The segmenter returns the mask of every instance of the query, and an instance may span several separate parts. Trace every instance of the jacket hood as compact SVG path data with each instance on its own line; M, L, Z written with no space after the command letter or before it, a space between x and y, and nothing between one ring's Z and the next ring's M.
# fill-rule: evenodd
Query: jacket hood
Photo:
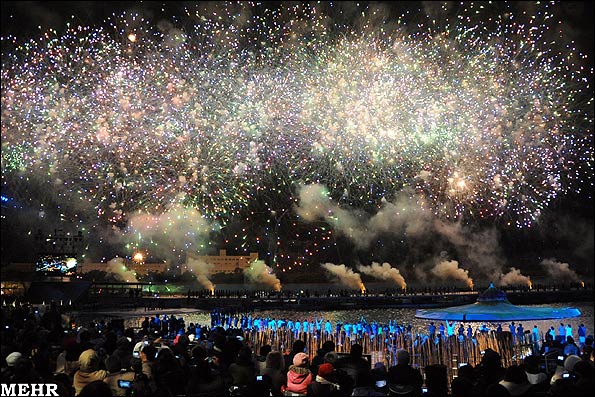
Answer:
M312 377L311 373L309 369L292 365L289 369L287 376L288 382L295 383L293 384L309 383Z
M79 358L80 371L88 373L96 371L100 369L100 362L99 357L93 349L89 349L82 352Z

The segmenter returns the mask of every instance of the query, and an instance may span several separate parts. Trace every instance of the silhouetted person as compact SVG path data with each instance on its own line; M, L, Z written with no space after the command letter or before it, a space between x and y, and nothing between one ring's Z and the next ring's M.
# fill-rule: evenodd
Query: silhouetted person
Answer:
M352 345L348 356L340 358L335 365L338 368L346 372L352 379L355 387L359 387L360 385L358 381L361 376L371 370L371 363L362 357L363 351L363 347L357 343Z
M284 356L285 364L285 369L288 370L288 369L292 364L293 366L293 360L294 356L298 353L304 353L305 351L306 345L304 341L298 339L294 341L291 352L287 355Z
M389 395L394 395L398 394L402 396L421 396L421 390L423 383L423 378L421 372L410 365L410 355L408 351L401 349L396 352L397 365L389 368L387 378L389 385Z
M81 391L78 395L80 397L112 397L113 395L111 390L109 386L102 381L98 380L85 385Z

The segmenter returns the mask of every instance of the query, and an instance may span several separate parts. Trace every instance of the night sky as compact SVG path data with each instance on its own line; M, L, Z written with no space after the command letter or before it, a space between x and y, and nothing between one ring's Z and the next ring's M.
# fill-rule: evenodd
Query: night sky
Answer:
M52 234L58 229L85 236L84 258L94 262L143 252L149 261L184 262L186 251L212 254L225 247L230 255L256 252L275 272L320 271L321 263L344 264L351 269L385 262L398 269L406 280L435 281L451 278L457 282L499 278L502 284L522 283L528 278L580 280L593 277L593 31L591 2L565 2L548 6L527 2L502 3L400 2L318 4L271 2L232 4L204 2L7 2L2 2L2 202L2 263L34 261L39 250L33 234Z

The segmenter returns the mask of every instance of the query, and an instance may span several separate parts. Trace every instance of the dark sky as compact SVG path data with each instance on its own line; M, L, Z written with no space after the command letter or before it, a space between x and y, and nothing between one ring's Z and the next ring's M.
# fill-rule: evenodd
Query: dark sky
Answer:
M185 9L194 9L198 7L207 7L211 3L222 3L216 2L169 1L164 2L154 1L1 1L2 17L2 35L13 34L20 37L47 29L55 29L59 32L69 22L73 24L90 25L99 23L113 14L119 14L125 11L135 11L148 18L183 18ZM593 21L591 17L593 13L593 1L564 1L554 6L559 19L567 24L567 34L584 48L586 52L593 49ZM394 17L408 11L427 10L444 2L396 1L389 1L371 2L362 1L350 3L367 4L380 4ZM526 10L530 16L533 2L517 1L507 5L521 11ZM254 2L260 4L254 8L272 7L283 2ZM454 13L464 7L457 2L450 2L454 5L450 8ZM501 8L505 2L491 2L490 7Z
M32 37L51 28L61 32L68 21L74 25L93 25L101 22L113 14L119 14L124 11L138 11L144 16L157 19L168 18L172 16L183 17L183 9L189 7L197 7L198 2L158 2L150 1L140 2L118 1L1 1L2 36L13 35L20 39ZM510 257L520 258L528 252L538 253L543 250L556 250L569 261L574 260L581 263L581 272L593 274L594 257L592 240L590 246L587 240L593 237L593 223L594 215L592 190L592 185L578 195L573 195L553 203L544 216L539 232L535 237L535 231L505 229L502 238ZM556 6L558 10L557 16L565 27L568 41L574 40L580 49L588 54L593 55L593 2L562 2ZM397 16L406 9L430 9L439 2L380 2ZM531 2L514 2L516 8L531 10ZM13 239L3 239L3 256L5 252L5 242L15 243ZM277 2L264 2L270 6ZM577 237L576 233L581 233L582 237ZM592 55L589 62L592 68Z

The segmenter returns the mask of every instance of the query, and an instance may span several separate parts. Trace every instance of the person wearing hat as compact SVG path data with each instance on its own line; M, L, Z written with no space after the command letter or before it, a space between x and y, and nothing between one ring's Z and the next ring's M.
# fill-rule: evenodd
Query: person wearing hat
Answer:
M11 378L13 376L15 364L24 357L23 356L20 352L13 352L9 354L8 354L6 358L5 359L7 367L5 369L3 365L2 372L2 380L7 380Z
M296 354L305 352L306 347L306 343L302 340L298 339L293 342L292 348L289 354L284 355L285 365L285 369L288 370L291 365Z
M23 357L23 355L19 352L15 352L17 351L10 353L6 358L6 363L8 367L14 367L14 366L19 359Z
M568 374L573 371L574 367L577 362L581 361L580 357L576 355L571 355L566 357L562 365L557 365L555 372L552 376L550 380L550 385L555 385L556 381L563 378L564 374Z
M94 381L99 380L101 381L106 378L108 374L107 371L100 369L100 360L96 351L92 349L84 350L79 357L80 368L74 375L73 385L75 390L75 395L79 395L84 386Z
M132 353L133 358L140 358L140 353L145 343L144 341L139 341L134 345Z
M336 381L334 374L334 368L332 364L328 363L323 363L318 368L318 372L314 381L307 386L307 397L316 397L339 396L343 395L340 390L340 385Z
M312 374L308 368L309 359L308 355L302 352L298 352L293 358L293 364L288 368L286 390L290 392L303 394L307 393L307 387L313 380Z

